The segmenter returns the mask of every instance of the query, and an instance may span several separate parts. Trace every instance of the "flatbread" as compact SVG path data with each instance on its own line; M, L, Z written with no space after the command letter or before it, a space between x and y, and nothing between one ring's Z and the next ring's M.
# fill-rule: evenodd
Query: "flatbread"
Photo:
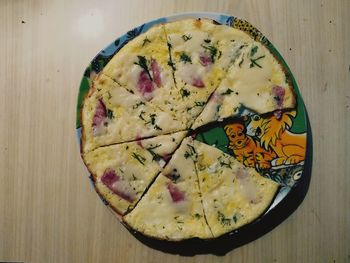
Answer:
M135 205L145 190L169 159L186 134L186 132L179 132L171 135L165 135L154 138L110 146L101 147L83 155L83 159L94 179L96 189L117 213L123 215L127 210Z
M164 30L163 25L158 25L151 28L144 33L136 37L126 44L110 61L103 70L103 73L113 79L121 86L125 88L132 93L141 97L150 102L155 97L162 97L164 93L166 93L173 89L175 86L171 67L168 65L169 57L167 42Z
M124 222L134 229L148 236L156 238L176 241L186 239L197 237L204 239L212 238L211 233L205 221L194 163L195 158L191 138L186 138L178 149L169 163L155 181L144 196L133 210L123 218Z
M249 36L241 31L226 26L220 25L209 19L187 19L165 24L165 30L169 47L170 57L177 90L172 95L173 101L179 102L175 105L168 105L174 108L174 111L188 123L192 124L196 118L201 112L205 106L211 94L215 91L219 84L225 77L227 70L232 64L237 56L240 52L239 47L253 41Z
M247 168L233 157L224 153L216 148L198 141L194 141L193 146L198 156L196 166L205 214L208 224L215 238L234 230L257 219L268 207L272 201L278 189L278 184L261 176L252 168Z
M93 82L94 90L86 97L82 111L82 124L83 128L82 135L82 152L86 153L101 146L137 140L143 138L171 133L187 129L186 125L179 121L173 118L171 114L160 110L138 96L121 87L116 82L102 74ZM103 93L102 90L108 90Z
M194 129L211 122L217 121L229 117L238 116L241 107L246 108L258 114L263 114L277 110L295 108L295 95L293 89L288 81L284 71L281 65L265 46L256 41L243 46L238 56L225 77L211 97L204 109L196 120L192 127Z
M245 167L234 158L211 146L195 141L190 137L184 138L188 131L225 118L239 116L243 107L259 114L286 109L295 108L296 103L294 91L280 62L265 46L244 32L208 19L186 19L155 26L129 41L111 60L94 81L82 109L82 156L94 179L96 189L129 227L153 238L176 241L193 238L207 239L221 236L255 220L266 211L278 190L276 183L261 176L253 169Z

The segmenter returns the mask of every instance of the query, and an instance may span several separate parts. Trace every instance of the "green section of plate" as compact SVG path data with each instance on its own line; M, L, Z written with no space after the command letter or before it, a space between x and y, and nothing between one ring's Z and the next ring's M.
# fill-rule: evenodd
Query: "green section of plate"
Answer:
M79 91L77 106L76 126L76 128L80 128L81 126L81 115L80 117L81 108L83 101L88 92L90 88L89 82L87 78L87 77L84 76L81 81Z
M221 150L226 153L228 153L227 145L229 144L229 141L222 127L216 127L214 128L209 130L198 134L196 135L196 139L209 145L215 145L215 147Z

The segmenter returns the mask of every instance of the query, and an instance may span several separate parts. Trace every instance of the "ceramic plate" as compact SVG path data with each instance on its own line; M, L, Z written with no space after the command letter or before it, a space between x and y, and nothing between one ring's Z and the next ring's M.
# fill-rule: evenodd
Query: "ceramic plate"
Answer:
M214 241L185 241L176 244L172 242L153 240L138 234L134 233L140 240L150 246L170 252L184 254L206 253L210 252L218 254L224 253L235 247L255 239L270 230L284 220L287 216L291 214L302 201L307 191L311 173L312 146L311 135L306 109L295 80L287 64L272 43L259 31L246 21L226 14L206 13L189 13L175 15L154 20L141 25L127 32L98 53L85 70L80 85L77 106L76 129L79 145L81 141L81 118L80 113L83 100L89 90L93 79L122 47L134 38L156 24L174 21L186 18L208 18L218 22L244 31L251 35L254 39L264 44L277 58L282 64L285 69L286 74L293 86L297 97L297 110L283 113L284 121L289 123L285 128L275 127L280 130L280 137L276 140L283 140L283 147L293 148L299 155L293 158L293 151L287 156L280 156L276 154L276 158L282 158L282 161L269 160L270 167L263 169L256 167L259 173L279 183L281 186L271 205L263 215L253 222ZM244 125L246 132L245 136L249 136L257 143L261 143L261 124L269 122L270 114L257 116L257 115L242 107L239 112L244 118L235 118L212 124L207 126L196 133L196 139L203 142L216 147L228 154L234 155L229 147L230 141L224 130L224 125L231 124L233 125L238 122ZM282 146L271 146L276 153L283 152ZM246 160L245 165L255 165ZM109 204L100 196L103 202L107 205Z

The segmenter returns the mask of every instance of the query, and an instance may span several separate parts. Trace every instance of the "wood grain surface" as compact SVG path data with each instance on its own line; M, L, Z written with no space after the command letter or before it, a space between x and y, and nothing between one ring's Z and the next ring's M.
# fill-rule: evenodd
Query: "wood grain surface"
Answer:
M165 262L169 263L182 262L350 262L350 135L350 0L312 0L228 1L178 0L118 1L0 0L0 203L0 261L20 261L28 263L68 262ZM135 26L151 19L177 13L191 11L225 12L246 19L262 31L274 44L288 63L297 80L308 110L312 127L314 148L312 178L308 194L298 209L278 227L257 240L231 251L224 256L202 255L187 257L169 254L149 248L138 241L115 219L91 188L80 156L75 134L75 111L79 83L84 69L95 54L118 36Z

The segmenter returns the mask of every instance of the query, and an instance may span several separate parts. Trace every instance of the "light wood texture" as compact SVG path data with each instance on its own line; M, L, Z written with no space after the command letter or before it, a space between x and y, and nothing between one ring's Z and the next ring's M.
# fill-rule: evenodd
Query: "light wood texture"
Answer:
M0 0L0 222L0 261L49 262L175 262L350 262L350 135L350 4L349 0L308 1L300 0L252 1L232 0L228 1L178 0L118 1ZM167 254L147 247L138 241L119 224L94 193L86 176L86 171L80 157L75 135L75 112L78 87L84 68L97 52L118 36L135 26L154 18L185 11L209 11L229 13L246 19L258 28L271 40L287 61L297 80L309 113L313 132L314 152L312 177L309 191L303 203L286 221L258 240L233 250L224 256L204 255L189 257Z

